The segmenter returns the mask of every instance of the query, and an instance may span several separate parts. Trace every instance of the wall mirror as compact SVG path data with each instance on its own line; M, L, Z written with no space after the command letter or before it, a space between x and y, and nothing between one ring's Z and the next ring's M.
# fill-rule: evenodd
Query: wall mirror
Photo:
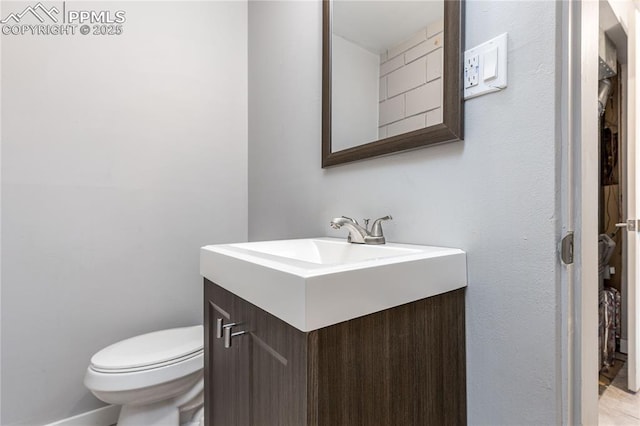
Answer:
M462 42L463 5L461 0L323 0L323 96L322 125L322 167L326 167L411 149L461 140L463 135Z

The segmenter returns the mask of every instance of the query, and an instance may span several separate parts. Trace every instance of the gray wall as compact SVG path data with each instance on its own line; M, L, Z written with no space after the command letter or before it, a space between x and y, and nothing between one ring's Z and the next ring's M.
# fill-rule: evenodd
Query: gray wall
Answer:
M321 111L321 7L319 2L251 2L249 6L249 239L256 240L317 236L347 237L343 231L331 231L327 224L332 217L343 214L360 218L393 214L394 221L384 225L389 241L458 247L468 251L467 328L468 402L469 423L474 425L555 424L560 417L559 358L556 240L556 87L557 81L555 53L558 18L554 2L488 2L468 1L466 5L466 45L471 47L505 31L509 33L509 87L504 91L471 100L465 104L465 141L323 170L320 165Z
M102 406L81 384L91 354L114 341L156 329L201 323L202 286L198 264L198 248L205 244L247 239L247 2L92 2L66 4L77 9L124 9L127 14L124 35L59 37L2 36L2 414L1 425L42 424ZM27 3L3 3L2 11L21 11Z

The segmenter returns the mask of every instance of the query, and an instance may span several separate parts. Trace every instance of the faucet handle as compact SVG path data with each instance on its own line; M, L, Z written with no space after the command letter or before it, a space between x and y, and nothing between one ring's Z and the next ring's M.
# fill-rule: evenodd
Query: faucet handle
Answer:
M387 216L382 217L375 220L373 224L371 232L371 236L376 237L383 237L383 232L381 224L382 221L391 220L392 220L392 216L391 215L387 215Z

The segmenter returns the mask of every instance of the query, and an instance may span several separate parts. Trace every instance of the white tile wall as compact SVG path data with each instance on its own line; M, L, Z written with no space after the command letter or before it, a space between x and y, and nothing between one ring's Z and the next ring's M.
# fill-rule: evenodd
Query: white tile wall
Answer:
M405 54L405 59L406 63L412 62L416 59L425 55L443 46L443 41L444 39L443 34L438 34L437 36L433 37L418 45L408 50Z
M407 40L380 54L379 115L379 137L384 138L440 123L442 122L442 89L444 25L442 20L431 24L414 34Z
M425 127L426 123L426 113L421 114L413 116L393 123L387 126L387 135L388 137L420 129Z
M388 96L395 96L426 83L427 73L427 61L425 56L407 65L400 68L388 75L387 80L387 90Z
M385 100L387 96L387 79L385 78L380 78L379 89L379 102L381 102Z
M384 76L395 70L396 70L404 66L405 62L403 56L399 56L381 64L380 69L380 76Z
M432 23L427 26L427 37L430 38L439 33L442 33L444 30L444 24L443 20L439 20L441 21L436 21Z
M388 99L380 104L380 116L379 125L385 125L397 121L405 117L405 104L404 95L403 95Z
M442 109L441 107L427 112L426 115L426 126L429 126L442 123L443 122Z
M442 102L442 87L441 83L442 79L437 79L410 91L405 94L406 115L408 116L416 114L440 107Z
M401 54L405 52L409 49L419 44L427 39L427 29L425 28L416 33L405 41L392 48L388 49L388 58L392 58Z
M438 49L427 55L427 81L431 81L439 78L442 76L443 64L443 49Z

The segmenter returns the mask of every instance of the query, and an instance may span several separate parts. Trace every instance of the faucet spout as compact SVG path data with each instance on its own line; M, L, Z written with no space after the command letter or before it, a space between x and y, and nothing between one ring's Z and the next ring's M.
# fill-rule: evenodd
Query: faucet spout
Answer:
M365 244L365 240L369 235L368 231L358 224L352 219L343 217L335 218L330 222L330 226L335 229L339 229L344 226L349 232L348 241L354 243L361 244Z

